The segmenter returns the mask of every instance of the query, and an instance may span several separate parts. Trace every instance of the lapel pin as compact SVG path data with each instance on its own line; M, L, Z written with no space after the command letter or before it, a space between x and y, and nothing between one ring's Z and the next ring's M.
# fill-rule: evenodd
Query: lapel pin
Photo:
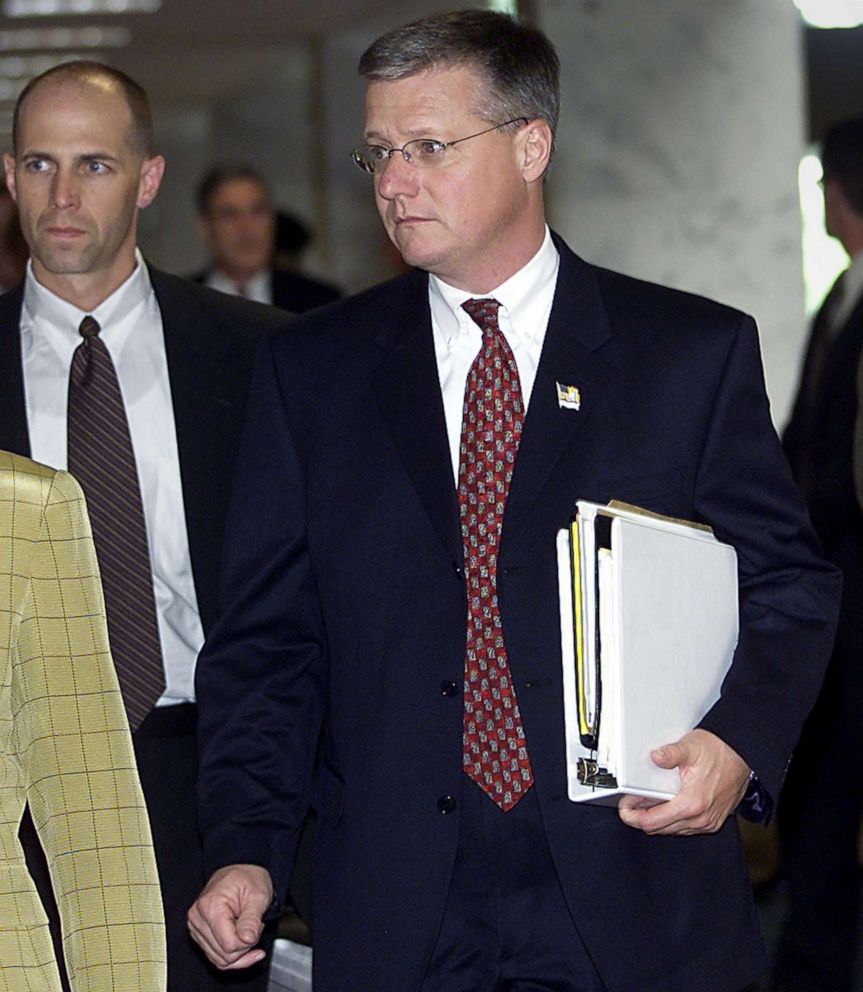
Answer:
M579 389L574 386L561 384L560 382L556 382L558 404L561 409L565 408L579 411L581 406L581 398Z

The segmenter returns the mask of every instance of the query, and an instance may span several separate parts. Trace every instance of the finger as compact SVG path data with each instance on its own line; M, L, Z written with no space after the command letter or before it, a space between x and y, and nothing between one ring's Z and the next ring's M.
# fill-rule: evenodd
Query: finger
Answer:
M187 914L187 924L191 937L201 948L212 963L220 967L230 964L235 955L228 952L218 943L207 919L200 911L196 903ZM243 944L243 950L247 949Z
M246 939L244 934L237 933L237 920L231 907L220 899L214 899L210 896L204 894L193 906L189 913L188 920L201 946L216 963L227 964L248 951L257 941L260 930L256 931L250 918L245 925L247 932L251 931L251 939Z
M263 960L266 956L265 952L259 948L253 948L242 955L238 958L227 965L223 966L221 970L236 970L249 967Z
M261 916L253 910L246 909L237 920L235 925L236 933L239 939L249 946L254 946L260 938L263 927L263 922Z
M218 910L208 915L207 919L216 943L228 955L245 953L257 943L262 929L262 924L259 916L248 910L239 917L235 916L233 910L227 906L221 906ZM242 920L243 930L238 929Z
M678 795L668 801L648 806L627 804L620 813L623 822L650 834L676 834L686 830L697 830L700 822L707 811L707 804L691 790L683 789Z
M682 742L674 742L655 749L651 753L651 758L654 763L660 767L665 768L674 768L688 763L691 759L688 745Z

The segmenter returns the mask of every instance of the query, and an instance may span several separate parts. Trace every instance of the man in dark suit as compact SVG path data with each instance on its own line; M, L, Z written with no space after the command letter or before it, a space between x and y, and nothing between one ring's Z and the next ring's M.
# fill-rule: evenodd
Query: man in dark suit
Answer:
M578 258L545 226L543 189L558 113L558 61L547 38L499 13L463 11L422 20L378 39L359 62L367 87L365 142L353 157L372 176L378 208L390 238L416 271L307 318L260 356L228 530L222 618L205 646L198 670L202 755L201 814L211 880L188 916L193 934L220 968L241 968L261 957L256 935L285 879L307 801L319 811L314 886L316 992L625 992L734 992L765 965L733 811L763 817L778 793L788 754L818 687L833 627L839 576L823 562L771 425L752 320L720 305L595 268ZM667 514L706 522L739 552L741 637L719 700L696 729L652 754L656 763L681 771L678 797L651 809L630 797L616 811L567 801L555 538L579 499L628 501Z
M778 955L775 982L777 990L843 992L855 988L855 964L859 939L860 873L858 847L863 796L863 642L860 636L860 606L863 601L863 513L854 493L854 428L858 412L857 375L863 351L863 116L837 124L825 135L822 157L826 231L840 241L852 261L830 291L814 321L793 412L782 441L827 558L843 569L844 583L837 635L825 682L794 755L779 806L779 828L783 851L783 873L789 882L790 910Z
M211 267L194 278L222 292L242 296L298 314L338 299L341 293L332 285L274 265L276 246L276 218L267 186L260 173L248 166L215 167L204 176L198 188L197 201L200 229L211 255Z
M188 901L200 887L201 853L194 812L197 769L194 670L197 651L217 612L216 589L230 479L246 405L254 344L286 321L283 314L218 294L147 267L136 248L137 214L156 196L165 162L152 151L152 126L146 94L133 80L96 62L62 64L28 84L15 109L14 155L5 155L6 181L16 200L32 258L23 284L0 299L0 446L79 473L91 512L107 602L112 649L134 734L136 755L152 826L168 926L170 990L218 990L227 982L189 941L184 919ZM109 423L91 404L97 384L120 396ZM78 378L76 400L89 412L85 423L72 413L72 366L96 360ZM131 446L131 488L122 483L117 444ZM131 618L124 593L142 578L144 594L133 596L143 612ZM266 974L260 970L246 979L248 989L266 987ZM105 460L105 484L90 462L99 456ZM143 552L131 550L133 532L143 535ZM122 525L105 504L122 503ZM116 571L115 555L127 555L126 572Z

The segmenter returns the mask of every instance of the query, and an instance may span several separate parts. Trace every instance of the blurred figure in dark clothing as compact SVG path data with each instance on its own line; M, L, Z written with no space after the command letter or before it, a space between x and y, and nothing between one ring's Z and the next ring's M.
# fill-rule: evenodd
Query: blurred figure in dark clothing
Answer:
M199 186L197 200L200 229L211 256L210 268L194 277L212 288L296 313L300 313L338 298L341 294L333 287L277 266L278 228L267 185L260 173L248 166L216 167L204 177ZM295 258L311 236L307 229L295 222L289 231L288 244Z
M842 992L853 990L861 896L858 842L863 794L863 640L860 636L860 607L863 602L863 512L855 497L853 470L854 427L857 410L857 372L863 349L863 116L836 125L825 136L822 153L826 230L842 244L851 262L830 290L814 321L792 416L782 441L797 481L803 490L826 556L844 571L844 587L836 643L821 695L805 726L779 801L779 827L791 905L779 949L774 982L775 990Z

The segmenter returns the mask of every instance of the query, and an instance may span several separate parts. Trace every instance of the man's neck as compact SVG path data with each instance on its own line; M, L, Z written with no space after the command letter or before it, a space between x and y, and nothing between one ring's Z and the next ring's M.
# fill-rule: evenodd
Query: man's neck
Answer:
M452 278L443 273L436 273L441 280L458 289L481 296L489 293L506 282L523 269L536 255L543 243L545 232L544 224L536 238L523 242L519 251L495 260L492 264L473 270L468 273L460 273Z
M501 241L505 247L503 251L482 259L476 259L477 264L468 271L448 272L442 271L433 273L443 281L454 287L480 296L489 293L508 280L528 264L541 248L545 237L546 225L544 214L540 211L533 216L529 224L524 226L522 230Z
M266 268L259 269L254 271L229 269L217 263L214 267L214 271L222 278L230 281L238 286L245 287L266 272Z
M49 272L34 258L32 268L34 277L47 290L84 312L92 312L109 297L129 278L137 264L134 255L122 264L117 264L104 272L75 274L59 274Z

